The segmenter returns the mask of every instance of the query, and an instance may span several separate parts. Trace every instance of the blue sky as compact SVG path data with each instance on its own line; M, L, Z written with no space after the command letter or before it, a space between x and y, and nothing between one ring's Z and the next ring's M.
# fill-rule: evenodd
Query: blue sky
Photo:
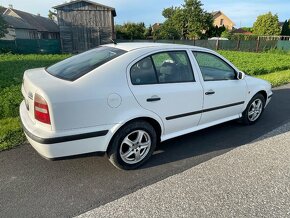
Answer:
M280 21L284 21L290 18L290 1L288 0L234 0L202 0L203 6L204 9L210 12L218 10L222 11L236 23L236 27L245 26L252 26L253 23L258 15L269 12L270 11L275 14L278 14ZM164 8L172 6L179 6L185 1L181 0L147 0L143 1L133 0L92 0L116 8L117 16L115 20L116 23L121 24L128 21L137 22L145 22L146 25L152 24L156 22L161 22L164 20L161 13ZM0 0L0 5L7 7L11 3L14 8L36 14L39 13L43 16L47 16L48 11L52 6L60 4L64 2L64 0L52 0L48 1L44 0Z

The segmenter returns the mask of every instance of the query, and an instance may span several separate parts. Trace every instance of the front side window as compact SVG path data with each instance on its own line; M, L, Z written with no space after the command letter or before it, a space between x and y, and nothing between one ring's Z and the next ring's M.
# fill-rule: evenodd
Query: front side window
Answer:
M197 61L203 77L204 81L208 81L229 80L233 80L237 79L236 73L235 70L224 61L220 58L212 54L204 52L200 52L194 51L193 53Z
M45 69L50 74L61 79L73 81L88 73L93 70L111 60L127 52L120 49L109 47L102 46L97 48L96 48L74 56L57 63Z
M187 82L191 82L195 81L194 78L193 73L189 59L187 55L186 51L171 51L167 52L162 52L154 54L143 59L132 66L130 74L131 74L131 80L133 85L151 84L162 83L170 83Z

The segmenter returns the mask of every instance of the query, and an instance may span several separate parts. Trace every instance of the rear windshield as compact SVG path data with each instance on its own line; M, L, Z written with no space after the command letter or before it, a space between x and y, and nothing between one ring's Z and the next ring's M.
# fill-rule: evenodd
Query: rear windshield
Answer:
M77 79L86 74L94 69L119 56L127 52L120 49L109 47L102 46L85 52L74 56L57 63L45 69L50 74L61 79L73 81Z

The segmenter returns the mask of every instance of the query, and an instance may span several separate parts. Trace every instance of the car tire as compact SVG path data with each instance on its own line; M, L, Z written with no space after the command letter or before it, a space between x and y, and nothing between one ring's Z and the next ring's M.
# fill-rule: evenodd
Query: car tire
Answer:
M259 93L258 93L251 99L247 106L247 107L242 114L241 122L246 125L251 125L257 122L260 118L264 110L265 104L265 99L263 95Z
M112 140L107 151L107 155L110 161L113 165L119 169L128 170L136 169L146 162L150 157L154 151L156 147L157 141L157 135L155 129L148 122L142 121L135 121L125 125L121 129L117 131Z

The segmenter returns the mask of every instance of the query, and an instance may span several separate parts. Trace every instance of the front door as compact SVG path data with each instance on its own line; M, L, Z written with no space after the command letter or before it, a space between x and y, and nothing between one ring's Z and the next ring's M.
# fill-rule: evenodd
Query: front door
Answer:
M246 84L245 80L237 80L237 73L235 69L229 65L226 61L214 54L205 52L194 51L193 53L198 64L203 78L204 97L203 110L202 117L199 124L201 125L236 116L242 112L244 107L246 94Z

